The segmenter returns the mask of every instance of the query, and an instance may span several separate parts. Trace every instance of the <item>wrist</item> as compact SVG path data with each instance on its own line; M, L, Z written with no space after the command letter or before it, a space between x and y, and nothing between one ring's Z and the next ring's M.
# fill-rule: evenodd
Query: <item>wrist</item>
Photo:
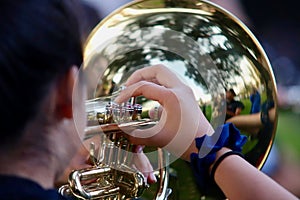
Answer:
M219 151L216 152L216 157L213 163L210 165L209 170L209 174L211 174L213 166L215 165L217 160L223 155L228 152L232 151L232 150L226 147L221 148Z
M203 194L207 193L211 184L215 185L214 181L211 177L211 171L218 166L219 163L229 155L233 154L237 154L242 151L242 146L246 143L247 137L240 134L239 130L231 123L227 123L219 127L213 135L205 135L199 138L195 139L196 146L198 150L198 155L197 153L193 153L190 155L191 165L193 172L196 177L196 181L198 185L200 190ZM213 164L217 164L216 166Z
M210 177L212 181L215 181L215 175L217 170L223 161L227 158L233 155L242 157L243 159L244 157L244 155L240 153L242 152L227 150L222 151L219 155L219 156L215 161L213 165L211 166Z

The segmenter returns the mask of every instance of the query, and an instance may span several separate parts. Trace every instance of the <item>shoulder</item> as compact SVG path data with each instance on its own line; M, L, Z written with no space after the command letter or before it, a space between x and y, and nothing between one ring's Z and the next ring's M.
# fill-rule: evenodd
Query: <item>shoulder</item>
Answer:
M234 104L237 108L238 107L244 108L244 104L240 101L234 100Z

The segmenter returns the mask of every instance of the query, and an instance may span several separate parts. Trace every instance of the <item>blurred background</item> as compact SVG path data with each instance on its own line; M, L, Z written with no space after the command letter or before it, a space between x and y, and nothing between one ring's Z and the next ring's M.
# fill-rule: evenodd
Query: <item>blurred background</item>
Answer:
M237 17L248 26L260 42L265 50L270 60L274 73L278 89L279 115L277 130L274 144L272 150L266 163L262 170L286 188L299 197L300 197L300 100L300 26L300 14L296 7L293 0L280 1L276 0L231 0L227 1L221 0L210 0L214 3L226 9ZM177 170L188 165L181 160L172 164L174 184L176 184L172 186L179 189L173 192L174 199L199 199L197 188L193 184L192 175L183 170ZM119 7L129 2L129 0L81 0L86 10L86 16L90 19L89 22L87 32L91 30L98 22L114 10Z

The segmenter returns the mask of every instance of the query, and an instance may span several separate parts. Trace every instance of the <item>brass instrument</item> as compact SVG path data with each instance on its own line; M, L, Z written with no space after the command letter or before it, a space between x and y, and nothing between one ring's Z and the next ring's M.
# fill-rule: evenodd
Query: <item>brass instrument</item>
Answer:
M150 119L147 114L150 109L157 106L157 102L141 97L134 98L120 107L113 105L113 100L129 76L137 69L156 64L163 64L178 74L193 90L197 101L203 112L214 128L220 125L226 121L226 94L225 89L233 88L236 94L235 98L243 103L245 107L240 116L229 119L249 138L243 150L246 159L257 168L261 169L270 151L275 134L277 119L276 85L270 64L264 51L256 38L242 22L222 8L207 1L195 0L143 0L130 3L118 9L102 21L91 33L85 47L82 71L86 77L88 84L88 99L87 104L88 125L86 133L86 140L99 135L98 146L91 142L90 154L94 161L94 167L75 171L71 174L69 184L61 188L61 193L73 195L81 199L127 199L139 197L149 186L145 181L141 172L131 167L129 159L133 147L124 137L119 136L124 128L147 128L155 125L157 121ZM157 153L154 170L158 172L159 183L158 190L154 199L169 199L172 191L179 188L168 188L169 165L177 159L160 148L154 152ZM258 90L261 98L260 103L259 121L263 123L258 125L247 118L257 116L249 112L251 104L250 98L253 87ZM217 198L215 193L211 193L212 198ZM149 155L153 156L151 149Z

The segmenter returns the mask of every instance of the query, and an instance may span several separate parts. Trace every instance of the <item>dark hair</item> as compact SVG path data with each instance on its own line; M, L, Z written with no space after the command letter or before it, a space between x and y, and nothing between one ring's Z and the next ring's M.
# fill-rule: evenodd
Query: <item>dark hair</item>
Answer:
M77 16L71 6L71 0L1 0L0 5L0 95L0 128L1 144L4 145L13 140L19 138L27 122L34 117L41 102L55 78L64 73L73 65L81 66L82 60L82 49L80 29Z
M227 89L225 90L229 92L234 96L236 96L236 94L234 90L235 89L229 88L231 89Z

